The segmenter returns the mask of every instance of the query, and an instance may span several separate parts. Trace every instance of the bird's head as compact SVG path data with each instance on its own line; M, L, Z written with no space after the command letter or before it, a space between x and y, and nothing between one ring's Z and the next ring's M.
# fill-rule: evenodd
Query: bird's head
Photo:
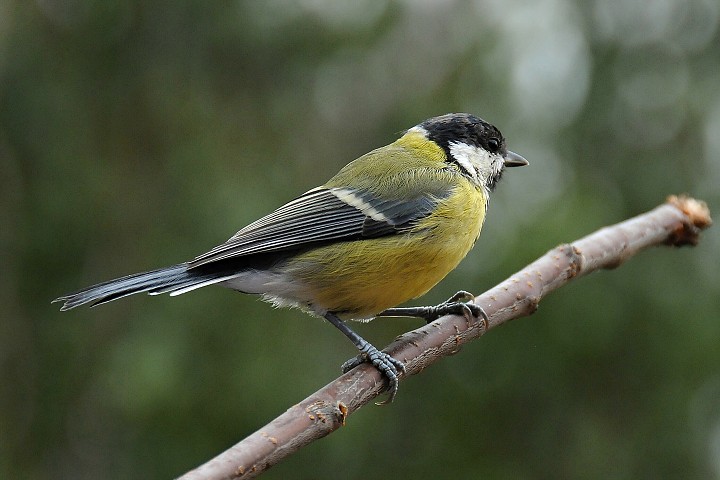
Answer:
M472 182L489 190L493 189L501 177L505 167L523 166L529 164L523 157L507 149L504 137L496 127L475 116L465 113L451 113L426 120L410 129L407 133L419 133L429 140L437 144L445 153L448 162L456 165L463 174L469 178Z

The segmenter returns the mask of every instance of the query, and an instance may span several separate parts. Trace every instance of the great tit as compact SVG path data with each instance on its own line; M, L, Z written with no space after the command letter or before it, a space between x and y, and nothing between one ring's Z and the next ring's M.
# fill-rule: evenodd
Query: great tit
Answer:
M349 163L324 185L314 188L240 230L227 241L185 263L107 281L57 298L54 302L65 302L60 310L68 310L84 304L97 305L137 293L178 295L206 286L216 284L245 293L256 294L278 306L296 307L328 320L352 341L362 354L343 365L346 371L367 360L388 378L391 402L398 389L398 376L404 369L403 363L364 340L347 325L346 320L369 320L376 316L418 316L430 321L449 312L484 314L476 305L462 302L462 293L435 307L391 308L427 292L459 264L476 242L485 218L489 195L503 174L504 168L528 165L524 158L506 149L505 139L497 128L472 114L458 113L433 117L407 130L400 138Z

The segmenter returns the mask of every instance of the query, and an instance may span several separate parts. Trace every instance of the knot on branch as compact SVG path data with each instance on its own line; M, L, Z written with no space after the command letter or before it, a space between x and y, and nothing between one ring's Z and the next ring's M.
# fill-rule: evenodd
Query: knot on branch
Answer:
M567 259L566 278L571 279L575 277L582 272L584 265L584 257L582 251L576 246L572 244L562 244L555 248Z
M672 246L697 245L699 240L699 235L702 230L710 226L712 222L709 209L706 203L700 200L695 199L686 195L672 195L667 198L667 203L677 208L684 213L687 218L683 223L671 232L665 243Z
M348 411L348 407L342 402L333 403L322 400L317 400L304 407L310 421L323 423L335 428L339 425L344 426Z

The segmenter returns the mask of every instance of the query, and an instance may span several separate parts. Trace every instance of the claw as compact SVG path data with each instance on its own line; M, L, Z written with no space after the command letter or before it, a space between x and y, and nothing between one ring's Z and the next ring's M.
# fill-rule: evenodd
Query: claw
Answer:
M364 363L368 362L368 357L364 354L361 354L349 359L341 365L342 373L346 373L360 365Z
M469 325L473 320L481 318L484 324L484 328L487 329L489 325L489 319L485 311L479 305L472 303L459 303L460 307L457 308L462 309L462 313L466 320Z
M405 373L405 367L404 363L394 358L388 354L380 351L368 342L363 348L359 355L348 360L341 366L343 373L347 372L363 363L370 363L376 368L388 379L389 385L388 389L389 395L387 399L381 402L375 404L382 405L392 403L399 387L399 375Z
M389 385L389 398L378 404L384 404L391 403L397 393L399 384L399 374L405 372L405 365L400 361L395 359L387 353L382 352L361 337L351 329L336 315L332 312L328 312L323 316L350 339L360 352L358 356L345 362L342 367L344 373L362 363L368 362L374 366L388 379Z
M379 313L377 316L415 317L424 319L428 323L433 321L442 316L449 314L454 314L463 315L469 324L475 319L482 318L486 330L490 322L488 316L480 306L471 302L475 299L475 296L466 291L459 291L447 300L435 306L411 307L391 308Z
M476 319L482 318L485 328L489 325L489 319L485 311L479 305L472 303L476 297L467 291L459 291L445 301L434 307L429 307L428 316L424 317L429 323L434 320L442 316L449 314L454 314L463 315L469 324Z
M461 302L464 303L474 301L475 297L472 293L468 292L469 291L460 290L453 295L440 305L445 304L449 304Z

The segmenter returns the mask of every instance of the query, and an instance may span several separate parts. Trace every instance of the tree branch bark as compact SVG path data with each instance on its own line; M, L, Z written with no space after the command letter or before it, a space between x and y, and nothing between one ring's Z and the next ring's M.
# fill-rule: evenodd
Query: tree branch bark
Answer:
M700 231L711 224L710 212L704 203L687 197L670 196L666 203L648 212L618 224L604 228L572 243L560 245L495 287L475 299L488 315L489 321L477 320L469 322L462 316L447 316L400 336L384 350L406 363L406 376L417 374L443 357L457 352L462 345L481 336L489 330L516 318L532 314L546 295L573 280L599 269L616 268L641 250L658 245L680 246L698 244ZM310 442L327 435L345 424L347 417L382 393L387 385L377 370L369 365L363 365L343 375L292 407L268 424L208 462L182 476L180 480L252 479Z

